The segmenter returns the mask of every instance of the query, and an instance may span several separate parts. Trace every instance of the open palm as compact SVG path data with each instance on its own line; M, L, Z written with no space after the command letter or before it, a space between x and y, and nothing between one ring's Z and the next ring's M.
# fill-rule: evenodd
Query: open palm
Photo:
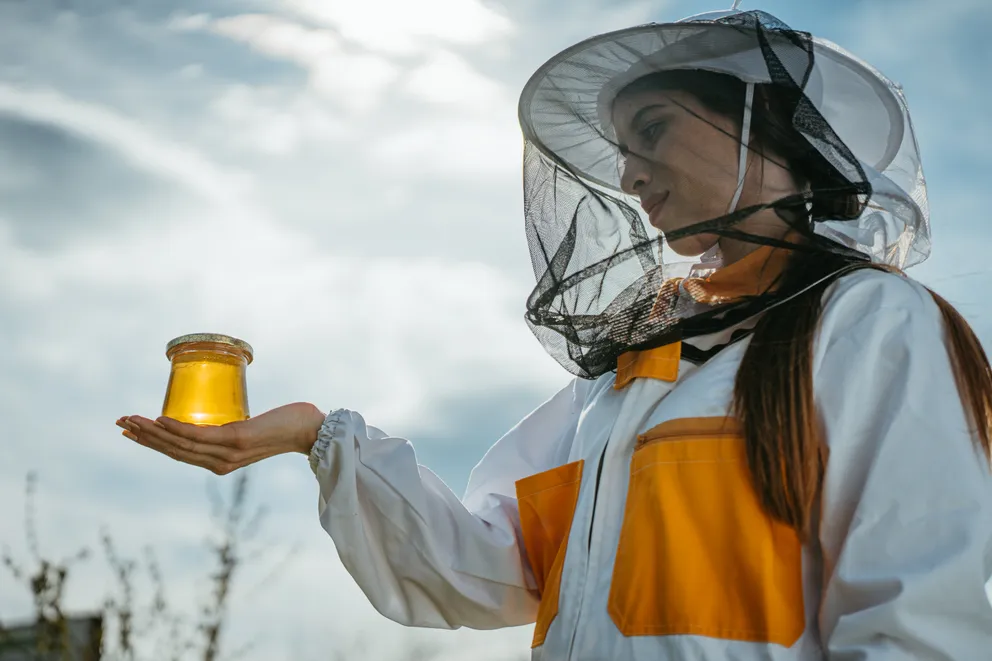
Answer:
M218 475L225 475L237 469L276 455L291 452L309 453L325 415L312 404L299 402L282 406L248 419L217 426L202 426L180 422L174 419L162 417L155 420L133 415L120 418L116 424L124 430L123 435L139 444L184 463L205 468Z

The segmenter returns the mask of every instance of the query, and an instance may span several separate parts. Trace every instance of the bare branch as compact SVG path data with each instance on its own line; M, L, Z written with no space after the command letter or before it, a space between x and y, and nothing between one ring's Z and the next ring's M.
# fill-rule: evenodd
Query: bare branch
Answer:
M25 503L25 527L26 539L29 551L37 562L41 563L41 557L37 532L35 522L35 498L37 482L37 475L32 471L27 474L25 492L26 496Z

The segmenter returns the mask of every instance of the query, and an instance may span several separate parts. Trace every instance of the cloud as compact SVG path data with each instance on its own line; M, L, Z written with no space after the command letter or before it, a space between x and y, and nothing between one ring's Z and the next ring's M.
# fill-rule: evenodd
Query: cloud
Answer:
M455 111L486 110L498 104L513 104L499 83L481 74L463 57L443 47L432 46L419 49L417 58L396 58L395 54L356 47L341 35L340 28L314 28L275 15L245 14L195 24L225 37L246 43L258 52L293 62L309 72L309 87L318 95L345 111L360 113L374 109L392 87L396 86L415 100L447 107ZM408 30L416 31L417 25L407 25Z
M309 71L310 85L314 91L343 109L353 112L362 112L374 107L384 91L399 75L400 69L384 57L372 53L355 52L344 44L332 30L308 27L280 17L260 14L246 14L214 20L207 25L208 29L220 35L246 43L256 50L272 57L285 59L295 63Z
M0 217L13 234L14 241L38 250L115 230L119 231L136 218L142 218L151 209L177 208L194 201L195 197L182 185L151 172L136 168L117 151L51 124L37 122L0 113L0 141L5 145L0 157Z
M260 153L267 156L290 156L306 145L343 143L353 136L348 125L329 108L313 95L291 89L255 86L237 83L222 87L207 106L211 119L226 129L212 134L212 140L234 153Z
M193 149L183 147L170 140L161 140L153 133L148 132L140 123L99 105L80 101L67 97L53 89L27 89L0 83L0 111L25 118L37 123L48 123L56 125L63 131L71 132L114 149L137 169L149 171L180 183L211 201L229 203L241 197L247 189L248 179L245 173L232 174L219 168Z
M401 175L412 178L423 179L440 176L452 179L492 180L498 176L500 181L509 181L521 168L523 145L519 130L510 117L485 119L440 119L383 133L370 141L363 157L371 166L395 176ZM471 215L470 209L466 208L465 213Z
M282 58L305 65L309 65L324 58L338 54L342 51L342 42L335 32L327 29L311 28L282 17L264 14L242 14L218 19L195 22L196 29L204 29L245 43L257 50L270 56Z
M463 58L451 52L443 50L435 50L425 62L404 77L403 88L413 96L433 104L449 106L460 111L491 107L496 104L513 102L506 97L504 88L491 79L480 74Z
M212 19L211 15L206 13L189 13L180 11L173 14L167 21L165 25L166 28L177 31L195 31L202 30L208 27Z
M399 55L417 54L434 43L463 46L477 46L497 41L513 34L513 25L506 16L480 0L425 0L415 3L398 0L370 3L330 3L319 0L287 0L286 6L300 16L339 31L343 37L371 51Z
M520 140L515 114L515 100L502 84L480 73L465 57L435 45L418 57L403 60L366 52L357 52L334 29L310 27L278 16L253 14L194 23L220 35L243 42L268 56L292 61L309 72L306 93L231 85L211 106L217 115L246 127L242 141L270 154L288 154L309 139L361 145L356 154L374 168L418 176L489 177L519 169L520 150L505 148ZM343 116L352 121L350 132L343 130ZM394 110L401 102L405 114L397 117Z

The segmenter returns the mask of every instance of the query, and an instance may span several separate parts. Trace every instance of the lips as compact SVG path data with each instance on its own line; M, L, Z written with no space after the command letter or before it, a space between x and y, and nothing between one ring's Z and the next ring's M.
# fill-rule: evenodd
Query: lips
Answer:
M658 223L658 218L663 210L670 193L652 195L642 201L642 207L647 214L651 225L659 229L661 229Z

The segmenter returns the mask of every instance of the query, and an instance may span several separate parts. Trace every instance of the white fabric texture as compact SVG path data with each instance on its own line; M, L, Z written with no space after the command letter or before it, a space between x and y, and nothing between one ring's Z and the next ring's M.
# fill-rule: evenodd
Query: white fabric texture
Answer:
M532 623L538 606L535 585L522 552L514 480L554 467L560 447L567 451L589 382L576 381L522 421L491 448L479 468L473 474L464 500L460 500L433 472L417 463L412 444L366 424L359 413L341 410L329 413L310 456L320 484L319 519L334 541L341 560L378 611L397 622L414 626L448 628L463 626L484 629Z

